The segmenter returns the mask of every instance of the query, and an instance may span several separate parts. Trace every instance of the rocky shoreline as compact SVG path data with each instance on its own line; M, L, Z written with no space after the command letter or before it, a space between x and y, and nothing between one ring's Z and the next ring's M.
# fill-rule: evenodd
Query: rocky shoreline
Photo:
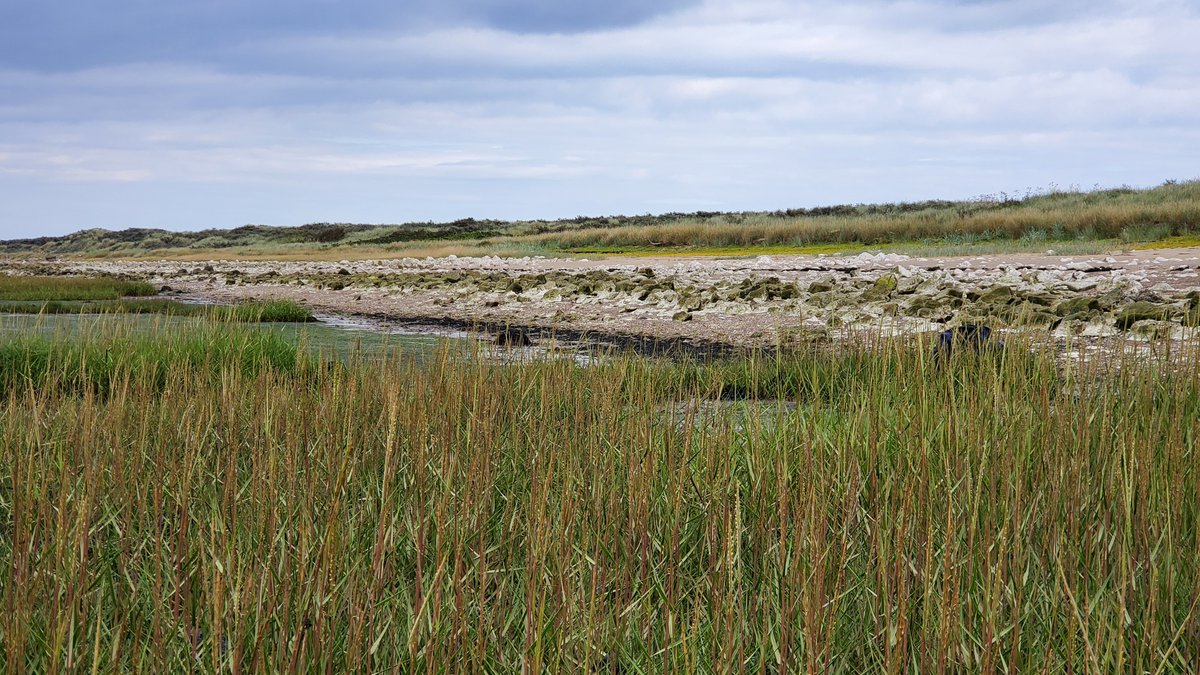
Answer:
M854 256L762 256L755 258L616 258L601 260L530 258L454 258L327 262L207 261L5 260L0 269L13 274L108 274L148 280L171 292L218 302L251 298L289 298L317 310L372 317L382 321L498 331L507 327L570 339L599 339L652 352L660 344L707 352L729 348L795 346L835 342L858 334L897 335L930 333L966 323L983 323L1008 332L1030 332L1059 340L1196 340L1200 333L1200 250L1180 249L1073 257L1025 254L955 258L917 258L883 253Z

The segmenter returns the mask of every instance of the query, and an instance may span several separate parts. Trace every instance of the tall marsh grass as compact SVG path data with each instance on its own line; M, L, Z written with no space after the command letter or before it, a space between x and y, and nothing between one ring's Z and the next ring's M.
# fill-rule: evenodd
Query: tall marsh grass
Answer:
M210 351L213 367L195 367L184 336L114 350L152 350L167 376L118 356L100 388L76 386L100 372L67 357L75 347L54 344L38 380L26 377L32 352L8 347L0 412L0 646L9 671L399 672L1188 672L1200 659L1197 443L1200 389L1195 353L1173 368L1133 359L1114 369L1097 361L1057 364L1051 356L1012 348L1003 357L934 363L925 347L885 343L837 351L711 363L666 363L624 356L588 369L553 360L515 365L452 356L364 365L303 360L293 367L245 368L249 344ZM83 349L92 356L105 350L103 339Z

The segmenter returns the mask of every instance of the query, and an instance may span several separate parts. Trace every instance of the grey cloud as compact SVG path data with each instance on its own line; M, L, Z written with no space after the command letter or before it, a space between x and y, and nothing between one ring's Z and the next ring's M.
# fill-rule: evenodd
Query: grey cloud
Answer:
M585 0L570 2L555 0L460 0L454 3L443 0L365 0L350 4L329 0L125 0L69 3L40 0L11 0L0 6L0 65L46 71L73 69L98 65L159 61L229 61L227 51L290 36L410 33L448 25L479 25L520 32L581 32L633 25L691 4L696 0Z

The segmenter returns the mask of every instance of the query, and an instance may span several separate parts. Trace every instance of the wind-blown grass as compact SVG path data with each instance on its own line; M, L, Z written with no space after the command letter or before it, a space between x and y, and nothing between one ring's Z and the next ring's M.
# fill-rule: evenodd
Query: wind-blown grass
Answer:
M69 346L53 345L38 380L13 378L0 401L0 631L10 670L215 671L728 672L1187 672L1200 658L1197 438L1200 400L1196 353L1170 367L1148 362L1066 364L1014 347L1000 357L933 363L926 348L887 343L820 353L705 363L664 363L623 356L591 369L552 361L503 366L480 359L391 360L388 364L245 368L242 348L209 350L200 369L190 359L158 356L159 372L119 356L105 372L89 365L109 348L98 339L80 367ZM147 344L113 349L177 353ZM104 396L76 384L101 381Z

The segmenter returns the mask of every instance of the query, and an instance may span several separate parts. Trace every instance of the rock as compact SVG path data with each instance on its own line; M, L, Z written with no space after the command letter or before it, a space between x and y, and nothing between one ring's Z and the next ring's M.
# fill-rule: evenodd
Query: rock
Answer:
M1002 285L997 285L980 294L977 299L981 303L998 303L1005 304L1013 299L1014 293L1011 287Z
M1054 310L1055 314L1061 317L1073 316L1081 314L1094 312L1100 310L1100 303L1096 298L1088 297L1077 297L1065 300L1055 305Z
M919 276L914 275L901 278L895 290L897 294L912 294L922 289L926 284L926 280Z
M1117 329L1104 323L1094 321L1087 324L1078 334L1082 337L1094 338L1101 337L1110 337L1120 332Z
M808 293L819 293L831 291L834 287L831 283L823 281L818 281L810 284L808 288Z
M889 274L879 277L872 286L863 293L864 298L870 300L882 300L888 298L897 288L898 283L896 275Z
M684 322L691 321L693 317L691 312L685 310L677 312L672 316L672 320L680 322Z
M1054 306L1057 298L1053 295L1045 292L1031 291L1023 294L1023 297L1026 302L1046 308Z
M1168 312L1165 308L1146 301L1137 301L1127 306L1117 313L1115 325L1119 330L1128 330L1137 322L1146 320L1161 321L1167 318Z
M1132 324L1129 328L1130 332L1154 340L1170 338L1173 326L1170 322L1153 320L1141 320Z

